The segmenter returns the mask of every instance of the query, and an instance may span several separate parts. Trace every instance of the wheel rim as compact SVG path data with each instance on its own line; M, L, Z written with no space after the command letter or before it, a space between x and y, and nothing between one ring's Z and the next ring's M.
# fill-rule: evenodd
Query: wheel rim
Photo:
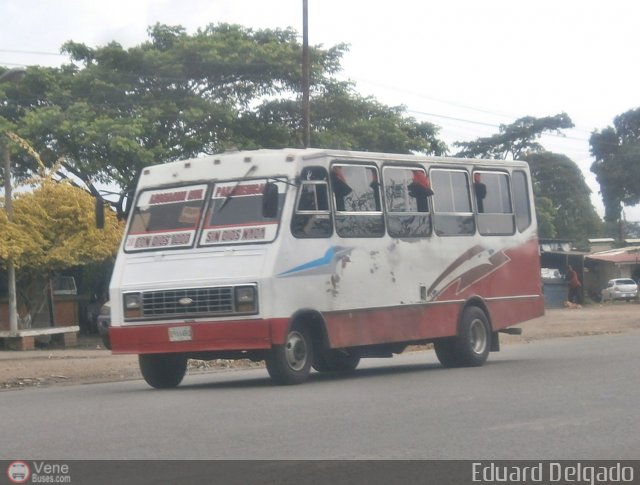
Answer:
M487 346L487 334L486 327L483 321L479 319L474 319L470 327L470 345L473 352L479 355L484 353Z
M308 358L307 345L303 335L296 331L294 331L289 334L285 347L285 353L287 362L290 368L295 371L299 371L304 368Z

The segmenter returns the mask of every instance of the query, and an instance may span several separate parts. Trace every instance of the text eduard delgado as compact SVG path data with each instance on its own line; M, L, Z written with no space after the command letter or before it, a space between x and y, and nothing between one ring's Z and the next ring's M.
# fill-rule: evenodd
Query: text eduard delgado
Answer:
M637 471L633 466L620 463L609 463L605 465L576 462L572 463L548 462L543 462L528 464L501 464L490 462L473 462L472 467L472 481L483 483L532 483L536 482L547 483L570 483L594 485L601 483L624 483L633 482Z

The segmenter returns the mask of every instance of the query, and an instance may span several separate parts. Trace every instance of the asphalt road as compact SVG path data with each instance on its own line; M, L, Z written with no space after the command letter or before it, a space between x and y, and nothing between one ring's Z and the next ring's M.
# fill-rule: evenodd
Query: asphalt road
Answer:
M31 459L61 460L116 459L497 459L575 460L580 459L640 459L640 421L637 416L640 399L640 332L625 335L568 338L504 347L483 368L442 370L432 352L418 352L387 359L365 360L350 378L313 374L307 384L290 387L273 387L264 369L235 371L187 376L179 388L166 391L153 390L141 381L31 389L0 392L1 421L0 460Z

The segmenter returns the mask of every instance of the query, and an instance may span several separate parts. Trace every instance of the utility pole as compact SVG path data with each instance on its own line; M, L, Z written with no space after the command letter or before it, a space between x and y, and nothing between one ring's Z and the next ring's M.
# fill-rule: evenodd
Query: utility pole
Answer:
M0 150L2 154L4 174L5 210L9 222L13 221L12 193L11 176L11 164L9 148L6 137L0 136ZM7 260L8 294L9 329L11 334L17 334L18 330L17 303L15 277L15 266L12 260ZM25 74L27 70L16 68L7 71L0 76L0 82L18 82Z
M4 175L4 185L5 199L4 208L9 222L13 222L12 196L10 155L8 146L5 137L0 137L0 149L2 152ZM8 290L8 303L9 329L12 334L17 334L18 327L17 320L17 305L15 275L15 267L13 262L9 259L7 262Z
M308 38L308 0L303 0L303 38L302 81L302 87L303 133L303 144L304 148L308 148L310 144L310 97L309 93L310 89L310 64Z

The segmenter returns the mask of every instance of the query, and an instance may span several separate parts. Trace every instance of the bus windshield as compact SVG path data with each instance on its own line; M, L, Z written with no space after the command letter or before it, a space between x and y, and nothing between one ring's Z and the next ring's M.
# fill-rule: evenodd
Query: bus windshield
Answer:
M189 247L193 245L202 214L207 192L207 184L194 185L153 190L145 190L139 194L125 243L125 251Z
M263 215L263 192L267 183L267 179L253 180L239 180L213 184L210 198L207 202L208 184L203 184L141 191L139 195L125 242L125 251L136 251L194 247L196 240L200 246L269 242L275 239L287 185L280 181L269 181L278 188L278 210L275 219ZM202 232L199 239L196 235L202 225ZM209 202L208 208L204 207Z
M275 239L286 188L286 184L282 182L274 182L278 189L278 209L276 218L268 218L263 215L263 194L267 180L262 179L258 180L235 181L215 184L211 196L211 202L208 209L200 242L202 246L228 244L236 244L258 242L269 242Z

